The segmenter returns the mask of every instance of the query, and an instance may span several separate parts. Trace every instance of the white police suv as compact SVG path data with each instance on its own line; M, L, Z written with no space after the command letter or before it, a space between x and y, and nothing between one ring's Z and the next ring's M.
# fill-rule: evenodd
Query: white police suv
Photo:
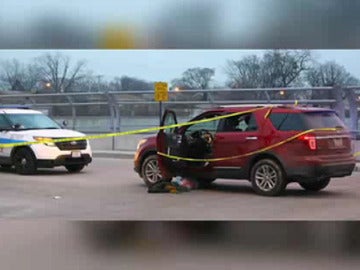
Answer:
M86 135L72 130L64 129L58 124L42 112L19 106L12 107L0 106L0 144L7 144L23 142L32 142L37 141L42 143L23 146L7 147L0 147L0 165L3 167L10 167L14 166L17 173L22 174L34 174L38 168L52 168L56 166L64 166L71 173L79 172L92 161L92 154L88 139L62 142L53 142L54 139L73 138L78 138Z

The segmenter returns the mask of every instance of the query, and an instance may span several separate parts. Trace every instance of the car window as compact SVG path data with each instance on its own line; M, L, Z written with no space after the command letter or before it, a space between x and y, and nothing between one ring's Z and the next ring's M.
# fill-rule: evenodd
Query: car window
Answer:
M274 127L278 130L279 130L280 125L287 119L285 118L289 115L286 113L276 113L272 112L269 117L270 120Z
M28 113L26 114L6 114L6 117L12 125L20 125L19 129L60 129L60 127L57 123L47 116L43 114L33 114Z
M345 127L343 123L337 116L335 112L323 111L319 111L317 112L295 113L272 113L269 118L274 126L277 130L286 131L304 131L309 129L324 128Z
M346 126L336 114L335 112L330 111L326 111L320 112L322 111L318 112L309 112L302 114L304 115L304 119L307 125L308 129L325 128L334 128L338 127L345 128Z
M177 122L175 114L172 112L170 111L166 113L163 123L164 126L168 126L176 124ZM168 128L163 130L165 131L163 132L168 133L173 133L173 132L175 128Z
M308 129L304 120L301 113L272 113L269 118L272 123L277 130L286 131L303 131Z
M302 116L302 114L296 113L290 113L286 115L282 122L279 123L279 130L286 131L302 131L307 129L306 125Z
M219 131L224 132L235 132L254 131L258 129L256 121L254 114L250 113L250 114L239 115L230 117L223 119L222 118L222 122L221 127Z
M219 120L212 120L214 121L204 122L198 123L190 126L185 130L185 134L189 134L197 130L199 130L203 129L207 130L213 134L217 131L219 123ZM200 120L212 118L220 115L218 114L210 114L198 119L195 120Z
M9 129L10 127L10 126L7 120L6 119L3 115L0 115L0 130L5 129Z

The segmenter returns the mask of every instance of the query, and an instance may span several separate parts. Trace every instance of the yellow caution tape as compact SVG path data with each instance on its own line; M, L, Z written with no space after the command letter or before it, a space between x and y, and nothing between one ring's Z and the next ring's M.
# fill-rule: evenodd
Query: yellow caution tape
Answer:
M264 119L268 118L268 117L272 110L272 107L270 107L267 112L264 116Z
M240 112L232 113L205 119L187 122L158 127L147 128L129 131L102 134L92 135L77 137L66 138L47 140L46 141L42 140L36 141L22 142L10 143L0 144L0 148L6 148L24 146L39 144L47 143L52 142L50 143L65 142L74 141L87 140L98 139L136 134L150 132L157 131L165 129L186 126L201 123L209 122L230 117L236 116L253 112L264 109L264 107L256 108Z
M250 152L244 154L226 157L215 158L209 159L201 159L189 158L171 155L166 154L161 152L157 152L157 154L171 159L181 160L185 161L202 162L212 162L229 160L234 159L242 158L257 154L263 152L264 152L282 145L295 139L301 136L312 132L319 131L335 131L338 129L334 128L321 128L317 129L310 129L299 133L295 135L277 143L263 148L261 149Z
M86 140L99 139L144 133L158 131L166 129L173 128L214 121L240 115L254 112L259 110L268 109L267 113L265 114L264 118L267 118L271 112L271 111L274 106L270 105L269 106L247 110L245 111L227 114L205 119L192 121L164 126L141 129L121 132L101 134L94 135L90 135L78 137L44 140L25 142L21 142L0 144L0 148L7 148L32 145L38 144L64 142ZM171 159L200 162L210 162L221 161L245 157L249 156L269 150L282 145L299 137L305 134L316 131L336 131L336 128L322 128L320 129L312 129L304 131L282 141L264 148L244 154L235 156L218 158L208 159L198 159L169 155L164 153L158 152L157 154ZM360 152L356 152L354 155L355 157L360 155Z

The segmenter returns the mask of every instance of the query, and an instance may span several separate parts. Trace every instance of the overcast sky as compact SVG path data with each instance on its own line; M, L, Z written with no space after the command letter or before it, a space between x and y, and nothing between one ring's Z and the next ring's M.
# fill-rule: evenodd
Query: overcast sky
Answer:
M86 60L88 68L93 71L96 75L103 75L105 79L110 79L116 76L120 77L124 75L136 77L150 81L170 81L175 78L181 76L182 72L189 68L196 67L204 67L215 68L215 83L221 84L225 82L226 76L224 69L227 60L233 59L234 60L240 59L244 56L254 54L260 55L265 51L257 50L0 50L0 61L16 58L21 61L28 62L34 58L44 53L51 52L60 52L71 57L72 61L82 60ZM353 75L360 78L360 50L311 50L315 59L321 62L333 60L342 65Z

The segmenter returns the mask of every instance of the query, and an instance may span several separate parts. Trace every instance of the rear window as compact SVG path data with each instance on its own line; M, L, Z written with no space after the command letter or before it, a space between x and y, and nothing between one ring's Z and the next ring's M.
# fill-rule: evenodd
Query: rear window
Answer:
M304 131L309 129L326 128L331 128L340 127L345 128L344 124L334 112L330 111L318 111L316 112L294 113L274 113L270 114L269 118L272 123L277 130L288 131Z
M335 112L309 112L304 114L305 120L307 124L308 127L312 129L321 128L336 128L334 127L341 128L339 127L345 128L345 125L336 114Z

